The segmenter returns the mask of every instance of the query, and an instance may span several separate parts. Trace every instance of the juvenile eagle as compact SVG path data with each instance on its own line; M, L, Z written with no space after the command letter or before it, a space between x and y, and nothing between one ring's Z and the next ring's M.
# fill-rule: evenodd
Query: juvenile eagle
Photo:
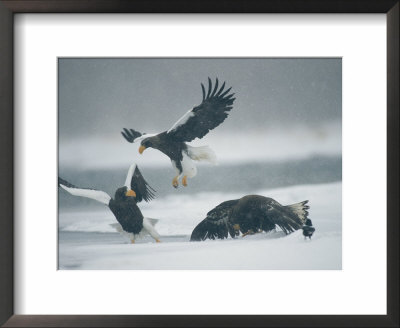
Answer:
M86 188L79 188L59 177L58 180L58 185L72 195L90 198L102 203L108 206L114 215L121 227L114 224L112 226L122 233L123 232L129 234L132 244L141 235L148 233L158 242L160 237L153 226L157 220L145 218L136 204L144 200L147 202L154 198L154 190L148 184L143 177L137 166L134 164L130 166L124 186L117 189L113 200L106 192L98 190Z
M239 199L226 201L222 203L207 213L207 217L196 226L191 235L191 241L201 241L207 239L221 239L228 238L228 233L233 238L241 232L243 236L263 231L267 232L279 227L287 234L299 229L305 224L308 214L309 205L307 207L308 200L295 204L284 206L271 198L258 195L248 195Z
M146 148L152 148L157 149L169 157L177 173L172 181L172 185L177 188L179 184L179 178L182 177L182 185L187 187L187 177L191 178L195 176L197 172L197 168L193 160L215 162L216 158L214 153L208 146L198 147L189 146L186 142L190 142L196 138L202 138L211 130L215 128L223 122L232 108L233 103L235 99L233 93L229 94L231 88L224 90L225 86L225 82L219 88L219 83L217 78L213 88L210 78L208 78L208 90L206 94L204 84L201 84L203 98L202 103L185 113L169 130L156 134L144 134L132 129L124 128L121 133L126 140L131 143L140 141L139 153L142 154Z

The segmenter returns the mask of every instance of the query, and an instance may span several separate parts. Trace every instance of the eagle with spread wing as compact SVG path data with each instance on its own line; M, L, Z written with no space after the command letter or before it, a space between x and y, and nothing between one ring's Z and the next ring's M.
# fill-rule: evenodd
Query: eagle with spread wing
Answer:
M273 199L258 195L248 195L239 199L226 201L222 203L207 213L207 217L196 226L191 235L191 241L201 241L207 239L221 239L228 238L228 234L233 238L242 233L242 237L264 231L268 232L275 229L278 225L286 235L294 231L302 228L306 221L308 216L308 200L295 204L284 206Z
M121 133L126 140L131 143L136 142L140 142L139 152L141 155L146 148L152 148L157 149L169 157L177 173L172 181L172 185L177 188L179 184L179 180L182 176L182 185L187 187L187 178L191 178L195 176L197 172L196 164L192 161L207 161L212 163L216 163L216 157L214 153L208 146L196 147L190 146L186 143L205 136L208 132L221 124L226 118L233 107L234 97L234 93L230 93L231 88L225 89L225 81L219 88L219 82L217 78L214 87L209 77L207 93L203 83L201 86L203 95L201 104L186 112L169 130L156 134L147 134L141 133L133 129L124 128Z
M95 200L108 206L120 225L111 225L119 231L129 235L132 243L138 238L146 234L150 234L158 243L160 236L153 226L158 220L146 218L143 216L137 204L143 200L147 202L154 198L154 189L150 187L142 175L135 163L129 168L125 183L125 185L117 189L115 193L114 199L105 192L100 190L85 188L80 188L59 177L57 185L72 195L89 198Z

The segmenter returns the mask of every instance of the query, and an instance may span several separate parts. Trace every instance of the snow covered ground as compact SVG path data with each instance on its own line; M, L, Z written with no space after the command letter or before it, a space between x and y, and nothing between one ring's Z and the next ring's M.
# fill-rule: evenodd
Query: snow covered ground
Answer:
M316 229L312 241L305 240L300 230L287 236L280 231L230 239L199 242L189 242L190 235L194 227L204 218L206 213L224 200L240 198L243 194L232 192L205 192L192 195L173 195L156 199L149 203L139 205L143 214L147 217L160 219L155 229L162 235L161 243L156 243L150 238L146 238L133 245L113 230L110 224L115 223L115 219L108 208L83 212L59 211L59 269L97 269L104 270L127 269L238 269L247 270L251 269L340 270L342 265L342 182L324 184L303 185L267 190L258 190L253 193L271 197L285 205L308 199L310 203L310 216Z

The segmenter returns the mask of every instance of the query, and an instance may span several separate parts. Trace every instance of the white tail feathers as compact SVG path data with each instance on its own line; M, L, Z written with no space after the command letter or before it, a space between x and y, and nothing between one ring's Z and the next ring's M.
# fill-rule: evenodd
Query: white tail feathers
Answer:
M150 221L148 222L150 222L152 226L154 226L158 223L159 219L149 218L146 219Z
M113 228L124 237L130 240L134 240L135 238L134 234L123 230L122 226L118 223L113 223L109 225Z
M144 230L143 228L139 233L135 235L132 233L125 231L119 223L113 223L109 225L113 228L124 237L128 238L131 240L139 239L149 234L155 239L159 239L160 237L153 227L156 225L159 220L158 219L150 218L144 218L143 222L144 226Z
M188 155L192 160L201 161L206 161L213 164L217 164L217 159L215 154L213 150L208 146L193 147L188 145L187 151Z
M119 223L113 223L109 225L116 230L116 231L120 233L124 232L124 231L122 227Z
M303 223L304 224L308 216L308 212L309 206L305 204L309 203L308 202L308 200L302 202L290 205L288 205L285 207L289 209L300 218Z

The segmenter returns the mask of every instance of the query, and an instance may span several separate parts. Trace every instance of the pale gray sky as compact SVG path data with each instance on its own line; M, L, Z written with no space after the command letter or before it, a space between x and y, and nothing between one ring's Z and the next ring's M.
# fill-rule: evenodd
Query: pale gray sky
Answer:
M202 95L200 83L206 83L208 76L214 81L217 76L221 82L226 81L236 95L234 107L225 122L219 128L225 132L275 126L284 128L293 124L317 125L322 122L341 121L341 104L342 74L341 59L166 59L98 59L60 58L59 63L59 128L60 142L66 141L70 138L119 134L122 127L131 127L143 132L160 132L167 129L188 110L201 102Z

